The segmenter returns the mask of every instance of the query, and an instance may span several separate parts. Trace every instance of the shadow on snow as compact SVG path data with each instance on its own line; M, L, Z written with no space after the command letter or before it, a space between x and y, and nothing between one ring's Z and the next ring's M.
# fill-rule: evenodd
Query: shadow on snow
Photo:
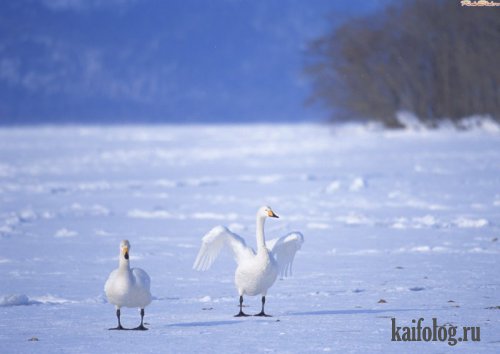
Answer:
M197 327L212 326L233 325L244 321L238 320L232 321L226 320L228 321L216 321L198 322L194 322L176 323L168 325L168 327Z
M420 311L428 311L430 310L414 309L354 309L350 310L325 310L302 312L294 312L285 314L288 316L305 316L326 315L346 315L369 314L393 313L397 312Z

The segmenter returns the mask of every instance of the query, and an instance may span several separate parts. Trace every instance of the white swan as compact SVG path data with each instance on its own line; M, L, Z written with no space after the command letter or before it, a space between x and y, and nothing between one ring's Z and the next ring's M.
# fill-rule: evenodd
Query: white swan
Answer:
M246 245L243 239L223 226L215 227L202 238L202 245L193 266L194 269L203 271L209 269L225 244L229 246L232 251L238 265L235 272L235 284L240 296L239 300L240 312L234 317L248 316L242 312L243 295L253 296L262 294L262 311L255 316L269 316L264 313L265 297L268 290L274 283L279 273L284 277L291 273L293 260L296 253L300 248L303 242L303 235L299 232L294 232L280 238L271 240L266 244L264 233L264 222L267 217L278 217L269 206L262 206L257 213L257 227L256 231L257 245L257 252Z
M105 284L105 292L109 302L116 306L116 313L118 320L118 327L110 328L119 330L126 329L121 325L120 316L120 307L140 308L141 322L139 326L133 329L140 330L147 330L143 323L144 315L144 308L151 303L152 297L150 291L150 277L145 271L139 268L130 268L129 256L130 244L128 240L122 240L120 246L119 267L111 272Z

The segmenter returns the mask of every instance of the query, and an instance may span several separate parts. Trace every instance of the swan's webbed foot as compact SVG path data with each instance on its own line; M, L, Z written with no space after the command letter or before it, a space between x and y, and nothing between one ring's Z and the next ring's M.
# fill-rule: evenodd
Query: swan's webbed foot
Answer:
M147 330L149 329L147 328L142 324L137 327L132 329L135 330L144 330L142 331Z
M237 315L234 315L234 317L246 317L251 316L242 312L244 311L240 311Z
M247 317L251 315L248 315L244 313L243 313L242 309L243 305L243 296L240 295L239 302L239 304L240 310L238 314L233 317Z
M265 314L264 310L265 304L266 298L265 300L265 296L266 295L262 296L262 309L260 313L254 315L254 316L265 317L272 317L271 315Z
M120 325L114 328L110 328L107 330L128 330Z
M265 317L271 317L273 316L264 313L264 311L262 311L259 313L254 315L254 316Z

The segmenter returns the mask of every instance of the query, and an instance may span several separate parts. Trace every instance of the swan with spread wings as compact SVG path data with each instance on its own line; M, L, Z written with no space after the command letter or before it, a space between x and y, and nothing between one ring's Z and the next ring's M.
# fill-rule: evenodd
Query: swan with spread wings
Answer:
M239 294L239 302L240 312L234 317L249 316L242 311L243 301L243 296L249 296L262 295L262 311L254 316L269 316L264 312L265 298L268 290L274 283L278 275L284 276L291 275L292 265L296 252L300 249L304 240L301 232L292 232L280 238L271 240L266 243L264 232L264 224L267 217L279 218L269 206L262 206L257 213L257 227L256 231L257 245L257 252L247 246L244 239L234 233L224 226L216 226L202 238L202 245L193 266L195 270L205 271L210 268L224 246L228 246L232 252L237 263L235 274L235 284Z

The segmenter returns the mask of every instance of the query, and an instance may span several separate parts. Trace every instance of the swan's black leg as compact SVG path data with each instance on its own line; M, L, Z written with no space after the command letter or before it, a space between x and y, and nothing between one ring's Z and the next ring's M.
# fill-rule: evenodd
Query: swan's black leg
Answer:
M123 330L126 328L122 327L120 319L120 315L121 315L120 309L118 309L116 310L116 314L118 321L118 326L115 328L111 328L108 330Z
M261 312L255 315L256 316L269 317L273 317L270 315L265 314L264 310L265 302L265 296L262 296L262 308Z
M133 329L136 330L147 330L149 329L145 327L143 323L144 316L145 312L144 309L141 308L140 314L141 316L141 322L139 326Z
M244 313L243 314L242 308L243 300L243 296L240 296L239 300L240 310L238 314L233 317L237 317L250 316L248 315Z

